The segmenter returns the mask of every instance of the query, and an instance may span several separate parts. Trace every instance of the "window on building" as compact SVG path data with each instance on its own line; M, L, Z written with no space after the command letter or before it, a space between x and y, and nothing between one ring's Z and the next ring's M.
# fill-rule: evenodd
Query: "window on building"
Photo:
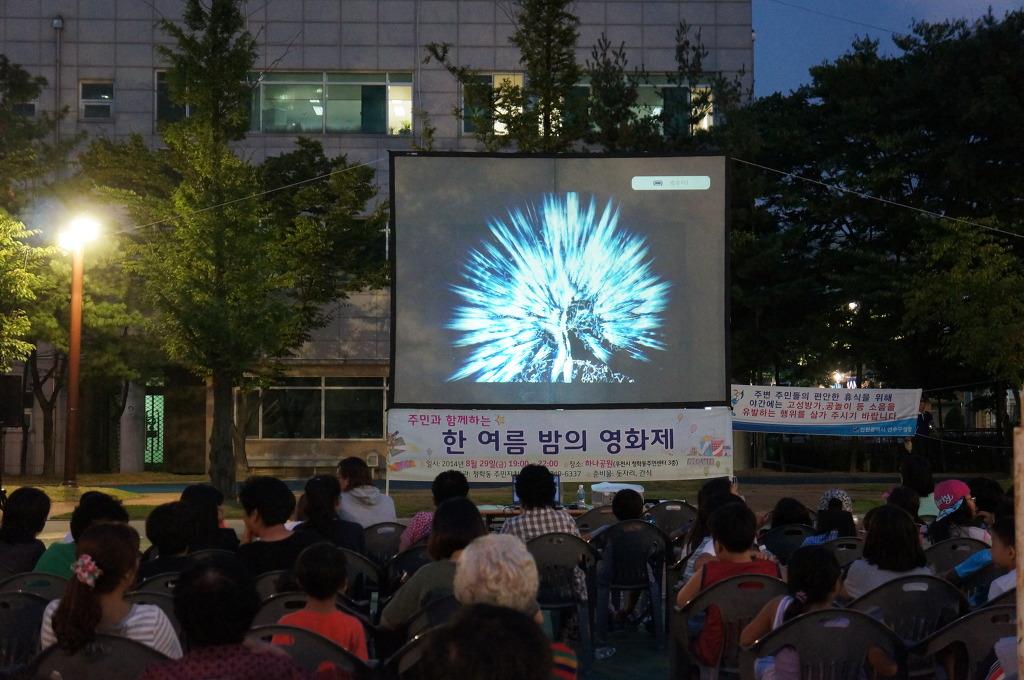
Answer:
M271 387L260 390L257 399L258 407L249 409L249 418L245 427L247 437L257 439L379 439L384 437L385 381L379 377L294 377L283 379ZM240 392L235 394L240 412L242 404L242 396Z
M186 118L189 114L188 107L176 104L171 100L166 71L156 71L155 76L156 118L158 122L167 123L177 122Z
M524 85L524 76L520 73L494 73L492 74L479 74L474 76L478 82L494 89L504 84L521 87ZM475 120L478 116L472 107L468 107L463 101L464 116L463 121L463 133L470 134L476 132L476 125ZM493 131L497 134L506 134L505 124L495 121Z
M37 102L34 101L28 102L17 103L13 105L12 110L15 115L17 115L28 118L33 118L36 116L37 106Z
M269 72L260 75L253 91L252 129L256 131L301 134L347 133L405 135L412 133L412 77L411 73Z
M675 85L669 82L668 76L649 76L649 82L642 84L639 88L637 105L634 110L640 115L657 117L661 119L663 126L673 129L690 126L690 116L693 99L699 94L707 94L710 106L710 94L707 88L689 88ZM710 108L690 132L710 129L713 122L713 112Z
M114 81L80 81L80 105L79 114L80 118L90 120L102 120L112 118L114 103Z

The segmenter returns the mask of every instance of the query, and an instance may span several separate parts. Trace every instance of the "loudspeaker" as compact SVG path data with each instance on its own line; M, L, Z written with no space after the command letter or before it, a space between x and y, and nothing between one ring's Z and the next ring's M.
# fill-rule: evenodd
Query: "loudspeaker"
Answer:
M16 375L0 375L0 428L21 428L24 414L22 383L21 377Z

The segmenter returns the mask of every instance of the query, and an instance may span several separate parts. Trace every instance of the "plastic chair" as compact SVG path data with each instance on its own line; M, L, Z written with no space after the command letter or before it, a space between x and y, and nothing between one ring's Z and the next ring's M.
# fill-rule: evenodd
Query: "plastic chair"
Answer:
M925 555L928 562L937 574L944 574L975 553L981 550L988 549L988 545L979 540L971 538L951 538L935 544L925 550Z
M676 532L684 532L696 518L698 510L684 500L666 500L658 503L647 510L647 515L651 517L659 528L669 536Z
M643 520L627 520L609 527L602 535L602 540L606 546L601 554L601 562L597 568L597 605L596 617L598 641L602 643L606 640L608 629L608 617L610 596L613 591L645 591L649 594L652 617L654 621L657 645L660 649L665 643L665 622L664 603L661 589L668 542L667 536L658 528Z
M174 600L173 596L167 593L163 593L148 591L133 591L125 594L125 600L135 604L145 604L158 606L168 618L176 631L181 637L181 626L174 609Z
M755 680L754 664L757 658L775 655L785 647L793 647L799 655L801 677L816 680L859 680L863 676L867 653L871 644L879 647L902 665L905 647L897 635L880 622L861 612L842 609L827 609L807 613L796 617L770 633L740 654L740 675L743 680Z
M452 594L429 602L409 618L405 625L406 636L410 639L430 629L446 624L454 618L462 606Z
M425 545L415 545L394 556L387 564L385 570L385 585L384 589L386 594L392 594L415 573L418 569L432 561Z
M310 677L315 677L322 664L328 663L333 665L336 673L340 672L355 680L372 678L374 674L369 665L347 650L338 645L331 640L306 629L281 625L265 625L252 628L245 637L249 641L269 641L278 635L279 642L275 644L285 650L296 664L305 670ZM286 637L291 642L281 642L281 637Z
M1011 589L1007 591L989 601L985 602L982 608L1005 605L1016 606L1016 589Z
M95 640L73 654L68 653L55 644L42 652L31 664L32 677L49 680L54 677L63 680L94 680L99 677L108 680L134 680L151 664L169 660L166 656L143 644L127 638L105 635L97 635Z
M916 575L897 578L866 593L849 604L848 608L865 613L883 622L908 645L921 641L946 624L956 619L969 608L964 596L955 586L944 580L933 576Z
M354 600L369 600L371 594L380 593L384 581L381 568L374 562L365 556L349 549L341 548L345 555L348 578L348 592Z
M957 664L954 680L968 680L979 677L980 666L986 659L997 641L1004 637L1016 637L1016 610L1014 606L1001 605L976 610L952 622L915 646L911 651L920 655L933 655L958 642L965 664Z
M821 544L832 553L836 558L841 568L844 569L862 556L864 545L864 540L858 537L840 537Z
M594 644L592 629L591 589L589 583L593 583L593 572L599 558L597 551L580 537L564 533L551 533L536 537L527 542L527 548L536 562L540 581L538 604L543 611L558 612L576 611L579 619L583 670L587 672L592 665L594 656ZM588 598L583 601L576 589L576 569L581 569L588 578Z
M786 564L793 553L800 548L806 538L815 534L815 530L810 526L799 524L793 524L770 528L761 538L761 543L774 555L778 558L781 563Z
M577 517L575 521L578 529L581 533L589 533L601 527L614 524L618 521L613 512L611 504L596 507Z
M28 592L36 594L50 601L62 597L67 583L67 579L49 574L36 572L29 572L15 575L0 583L0 592Z
M49 601L37 594L21 592L0 593L0 666L5 668L30 661L39 650L40 630L44 612Z
M717 667L702 669L701 676L715 678L723 671L735 675L739 674L740 636L743 629L771 599L788 593L786 584L778 578L757 574L734 576L719 582L701 592L683 608L673 608L674 613L671 626L672 648L670 655L672 670L669 677L684 677L682 671L685 666L685 660L693 658L689 653L691 646L689 620L696 615L702 615L712 605L717 606L721 617L724 637L722 654Z
M407 526L394 522L383 522L364 528L364 537L366 556L380 567L384 567L389 561L399 553L401 536Z
M283 576L289 573L284 570L276 570L263 573L256 578L255 585L261 599L264 600L279 592L279 582Z
M189 558L196 561L211 560L219 561L224 560L232 560L237 559L236 553L227 550L216 548L209 548L193 552L188 555Z
M170 572L153 576L143 581L135 588L135 592L151 592L172 595L180 574L179 572Z
M403 678L414 678L417 674L417 666L426 650L431 646L439 628L433 628L417 635L405 644L397 651L381 663L378 668L378 677L387 680L397 680Z

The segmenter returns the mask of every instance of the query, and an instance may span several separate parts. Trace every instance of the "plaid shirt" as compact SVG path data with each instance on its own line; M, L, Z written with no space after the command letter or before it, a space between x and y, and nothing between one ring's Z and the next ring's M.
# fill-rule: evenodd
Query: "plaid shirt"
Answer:
M539 508L524 509L520 515L507 519L501 529L501 533L517 536L525 543L532 539L545 534L554 533L564 533L581 536L573 518L566 512L549 507ZM577 568L574 573L574 580L575 590L581 601L588 600L585 574L581 569Z

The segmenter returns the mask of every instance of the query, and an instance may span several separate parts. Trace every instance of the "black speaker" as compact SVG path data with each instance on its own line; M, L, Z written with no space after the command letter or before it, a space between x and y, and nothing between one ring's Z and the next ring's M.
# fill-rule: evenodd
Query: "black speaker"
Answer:
M0 428L21 428L24 416L23 394L21 377L16 375L0 375Z

